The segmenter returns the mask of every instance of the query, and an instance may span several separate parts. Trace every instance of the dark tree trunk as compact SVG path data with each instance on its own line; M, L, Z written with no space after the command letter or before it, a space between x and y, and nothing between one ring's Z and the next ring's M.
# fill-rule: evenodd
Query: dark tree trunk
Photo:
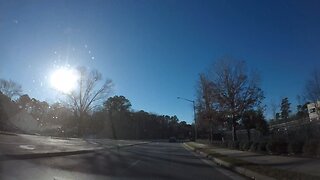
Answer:
M118 139L117 138L116 132L114 124L112 117L112 113L110 111L110 116L109 114L111 124L112 134L114 139Z
M249 141L251 141L251 133L250 129L247 129L248 142Z
M213 126L211 121L210 126L210 143L214 142L213 141Z
M81 112L78 118L78 137L82 137L83 135L83 117Z
M232 125L232 130L233 140L234 142L238 140L237 138L236 129L236 123L234 119Z

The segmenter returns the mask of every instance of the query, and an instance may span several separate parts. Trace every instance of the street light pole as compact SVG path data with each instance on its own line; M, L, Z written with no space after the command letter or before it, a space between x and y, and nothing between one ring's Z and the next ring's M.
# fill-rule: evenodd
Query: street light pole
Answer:
M192 103L193 105L193 113L194 117L195 131L195 142L197 138L197 127L196 112L195 101L194 100L190 100L185 98L179 97L177 97L177 99L181 99Z

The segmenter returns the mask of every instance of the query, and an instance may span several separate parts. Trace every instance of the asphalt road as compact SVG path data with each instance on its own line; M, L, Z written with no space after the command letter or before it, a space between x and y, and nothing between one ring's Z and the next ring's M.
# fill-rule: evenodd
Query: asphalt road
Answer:
M78 180L85 179L134 179L169 179L182 180L195 179L199 180L212 179L243 179L243 178L227 170L223 169L185 149L180 143L159 143L156 142L147 144L137 145L118 149L105 150L92 153L75 155L29 159L17 160L11 159L0 159L0 180L13 179L34 180L38 179L45 180L69 180L74 179Z

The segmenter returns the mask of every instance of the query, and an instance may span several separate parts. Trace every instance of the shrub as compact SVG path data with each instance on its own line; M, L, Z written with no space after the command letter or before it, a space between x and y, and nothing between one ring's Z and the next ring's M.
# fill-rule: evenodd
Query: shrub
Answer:
M239 150L244 151L244 147L245 141L240 141L239 144Z
M229 141L228 146L228 148L233 149L239 149L239 142L237 141Z
M267 150L266 145L267 147L267 142L262 142L258 143L257 147L257 151L264 152L268 151Z
M303 149L303 155L310 156L316 156L317 154L317 152L319 141L314 139L310 139L312 140L309 140L304 144Z
M228 147L228 141L223 141L221 145L221 147L226 148Z
M250 147L249 151L256 152L258 148L259 143L257 142L253 142Z
M211 144L215 146L221 147L223 142L221 141L212 141Z
M304 143L300 141L293 141L289 143L288 146L288 152L291 154L301 154L303 150L303 147Z
M246 141L241 141L239 144L239 149L243 151L246 151L250 149L252 142Z
M266 148L267 151L272 154L287 154L287 147L288 143L283 140L273 140L275 139L271 140L267 143Z

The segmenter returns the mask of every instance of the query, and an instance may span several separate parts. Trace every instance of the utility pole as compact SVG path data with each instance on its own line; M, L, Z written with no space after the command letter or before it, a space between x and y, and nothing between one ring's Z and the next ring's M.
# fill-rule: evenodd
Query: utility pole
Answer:
M179 97L177 97L177 99L181 99L192 103L193 107L194 122L195 130L195 142L197 138L197 127L196 112L195 101L194 100L190 100L185 98Z

